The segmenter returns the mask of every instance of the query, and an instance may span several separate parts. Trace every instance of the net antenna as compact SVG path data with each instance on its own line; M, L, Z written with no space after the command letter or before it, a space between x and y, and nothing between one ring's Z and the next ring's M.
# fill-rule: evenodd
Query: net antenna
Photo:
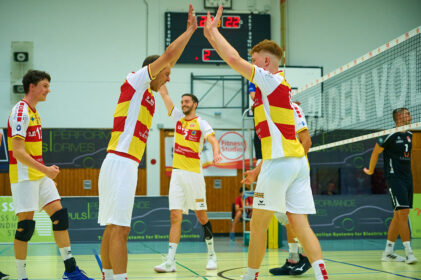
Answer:
M421 27L418 27L338 68L292 93L293 99L299 101L304 112L308 117L318 120L309 124L311 137L322 141L314 141L310 152L365 140L382 136L399 131L421 129L421 36L420 31ZM404 126L396 127L392 114L393 110L398 108L407 108L412 116L411 124Z

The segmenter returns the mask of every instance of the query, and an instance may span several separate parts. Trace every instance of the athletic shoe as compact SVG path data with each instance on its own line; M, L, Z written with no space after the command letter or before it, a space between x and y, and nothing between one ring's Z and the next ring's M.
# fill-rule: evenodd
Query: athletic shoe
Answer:
M216 270L217 268L217 261L216 256L214 253L213 255L209 255L208 260L208 262L206 268L208 270Z
M163 263L159 265L154 267L154 271L158 272L159 273L176 272L176 267L175 260L170 260L168 257Z
M395 252L389 253L383 252L383 254L381 260L384 262L404 262L406 260L405 258L394 253Z
M406 256L405 263L409 264L413 264L417 262L417 258L414 256L413 252L411 252ZM2 279L1 277L0 279Z
M0 280L5 280L10 278L10 276L5 274L1 272L0 273Z
M304 273L309 269L312 267L307 257L300 254L300 259L298 263L290 270L290 275L300 275Z
M93 278L89 278L84 271L80 270L76 265L76 269L73 272L69 273L65 272L62 277L62 280L94 280Z
M285 263L282 267L274 268L270 269L269 272L274 275L290 275L290 271L293 269L296 264L288 262L288 258Z

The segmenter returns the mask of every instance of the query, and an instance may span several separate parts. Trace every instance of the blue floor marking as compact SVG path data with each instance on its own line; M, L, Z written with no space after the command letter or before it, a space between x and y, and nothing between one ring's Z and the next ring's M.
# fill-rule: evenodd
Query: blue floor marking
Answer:
M350 263L338 261L333 260L329 259L324 259L331 262L339 263L347 265L354 266L360 268L361 268L378 272L390 274L401 277L409 279L420 280L421 280L421 278L416 278L399 274L394 273L381 270L371 268L358 265L357 265Z

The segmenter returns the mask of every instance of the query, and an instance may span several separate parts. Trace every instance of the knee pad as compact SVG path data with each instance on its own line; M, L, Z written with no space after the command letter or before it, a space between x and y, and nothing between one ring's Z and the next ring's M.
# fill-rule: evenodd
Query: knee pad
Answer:
M50 218L53 224L52 227L53 227L53 231L63 231L68 229L68 223L69 225L68 219L68 215L67 208L62 208L53 214ZM57 222L58 220L58 224Z
M202 225L204 232L204 236L205 240L209 240L212 239L213 236L212 227L209 221L204 225Z
M28 242L31 238L34 232L35 228L35 221L33 220L23 220L17 223L17 225L18 229L22 229L24 230L20 231L17 230L15 234L15 239L26 242Z

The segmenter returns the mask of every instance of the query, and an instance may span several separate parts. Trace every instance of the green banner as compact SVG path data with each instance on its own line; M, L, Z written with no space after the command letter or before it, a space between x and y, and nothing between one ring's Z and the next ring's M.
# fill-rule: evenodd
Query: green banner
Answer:
M17 216L15 215L12 197L8 196L0 197L0 243L9 243L13 242L16 230L17 220ZM48 215L44 211L38 212L36 211L34 215L34 219L36 222L36 226L34 234L32 238L31 237L31 242L54 242L54 238L52 230L51 221Z
M412 234L412 238L421 238L421 194L414 193L413 207L410 212L410 217L409 215L410 221Z

